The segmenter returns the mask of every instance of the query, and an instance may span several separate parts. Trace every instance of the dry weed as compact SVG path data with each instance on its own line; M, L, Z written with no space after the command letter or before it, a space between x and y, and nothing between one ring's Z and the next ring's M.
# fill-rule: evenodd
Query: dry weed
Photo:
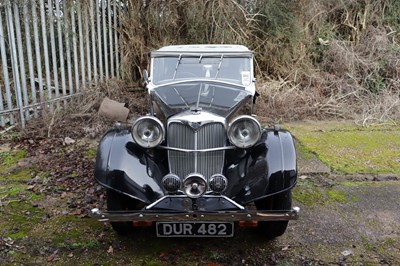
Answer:
M121 32L125 78L139 78L141 69L147 68L148 52L168 44L235 43L246 45L256 52L256 62L257 78L267 81L257 89L261 94L258 106L259 113L267 113L277 119L301 119L306 117L325 118L343 117L348 118L365 115L367 121L389 119L395 115L397 94L400 90L400 61L398 9L399 4L394 0L357 0L347 1L325 0L318 1L308 0L293 1L287 0L276 1L272 0L251 2L231 0L205 0L137 1L129 0L126 16L121 21L123 28ZM377 108L366 108L371 104L375 104Z
M388 123L393 124L397 124L400 117L400 93L398 92L385 90L381 94L377 95L371 95L365 98L361 107L361 111L359 115L358 114L355 121L358 125L368 126L372 124L384 124Z

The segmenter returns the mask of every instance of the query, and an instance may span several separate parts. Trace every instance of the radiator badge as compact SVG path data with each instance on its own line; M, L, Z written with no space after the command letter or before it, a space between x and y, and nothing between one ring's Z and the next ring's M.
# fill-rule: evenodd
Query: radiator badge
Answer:
M199 122L200 123L196 122L190 122L188 123L191 128L195 131L196 131L201 127L201 123Z

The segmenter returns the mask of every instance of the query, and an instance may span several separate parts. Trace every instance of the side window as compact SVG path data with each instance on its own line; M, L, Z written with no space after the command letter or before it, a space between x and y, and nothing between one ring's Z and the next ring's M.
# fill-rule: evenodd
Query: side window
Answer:
M222 63L219 75L219 79L225 79L229 80L234 81L241 84L242 82L242 72L246 72L250 73L250 62L249 64L250 59L248 58L226 58Z

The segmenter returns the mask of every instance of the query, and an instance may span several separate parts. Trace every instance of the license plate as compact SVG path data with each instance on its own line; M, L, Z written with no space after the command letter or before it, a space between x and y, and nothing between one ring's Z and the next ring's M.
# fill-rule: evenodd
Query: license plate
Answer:
M157 222L156 227L158 237L233 237L234 227L233 222Z

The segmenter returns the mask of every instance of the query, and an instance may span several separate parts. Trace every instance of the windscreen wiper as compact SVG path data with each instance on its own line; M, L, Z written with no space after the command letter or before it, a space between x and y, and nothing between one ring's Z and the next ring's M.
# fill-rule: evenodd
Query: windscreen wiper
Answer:
M223 59L224 55L222 54L220 58L220 60L217 71L215 77L215 79L217 79L221 66Z
M180 54L178 60L174 71L173 80L175 80L176 75L178 67L182 58L182 54Z

